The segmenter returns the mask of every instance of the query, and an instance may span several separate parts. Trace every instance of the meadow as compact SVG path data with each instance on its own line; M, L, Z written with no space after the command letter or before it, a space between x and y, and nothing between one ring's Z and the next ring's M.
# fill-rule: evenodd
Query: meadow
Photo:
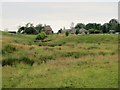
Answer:
M0 41L2 43L2 47L0 47L2 55L2 87L5 88L118 88L118 35L112 34L99 34L81 35L77 35L71 34L73 35L66 36L63 34L58 34L48 35L44 42L38 41L40 42L34 42L36 35L14 34L7 33L5 32L0 32L2 33L2 37Z

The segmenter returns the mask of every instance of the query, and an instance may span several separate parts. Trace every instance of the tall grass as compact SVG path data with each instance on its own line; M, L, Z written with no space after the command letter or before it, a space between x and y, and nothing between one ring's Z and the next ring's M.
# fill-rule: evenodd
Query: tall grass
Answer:
M61 35L54 34L56 35L50 35L46 38L45 42L34 42L35 36L33 35L26 35L12 34L4 33L3 36L2 54L3 54L2 62L3 76L3 88L17 87L20 88L22 87L27 88L55 88L53 87L60 88L60 87L67 88L114 88L118 87L118 77L117 79L118 73L118 64L117 57L118 59L117 46L117 35L70 35L66 37L67 36L60 34Z
M21 62L29 65L32 66L34 62L34 60L29 59L31 58L26 57L16 58L10 58L12 57L2 60L2 66L4 66L8 65L13 66L13 65L21 63Z
M5 46L2 50L2 54L5 55L3 54L14 53L12 52L17 51L16 47L8 44L8 45Z

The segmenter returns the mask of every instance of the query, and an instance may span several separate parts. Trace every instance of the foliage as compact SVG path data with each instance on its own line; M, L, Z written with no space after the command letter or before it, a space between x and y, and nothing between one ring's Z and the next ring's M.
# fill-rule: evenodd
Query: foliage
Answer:
M93 23L89 23L86 25L86 29L89 30L90 29L101 30L101 24Z
M29 23L28 23L24 26L19 27L18 32L18 33L29 34L37 34L41 32L42 32L44 27L43 28L42 24L39 24L34 27L33 24Z
M89 33L92 34L94 34L95 29L94 31L94 29L89 29Z
M102 25L102 32L104 33L108 33L110 29L110 24L108 23L106 23Z
M76 35L79 34L79 29L77 29L75 33Z
M11 53L15 51L17 51L16 47L15 47L11 45L6 45L2 50L2 52L3 56L5 54Z
M97 34L101 33L101 31L99 30L95 30L94 33Z
M57 33L59 33L57 34L62 33L62 27L60 30L59 29Z
M68 30L65 34L67 37L69 34Z
M85 24L81 23L76 23L78 24L74 27L77 29L85 28Z
M40 32L42 33L38 34L35 40L39 40L43 41L47 36L45 32Z
M16 64L22 62L26 64L28 64L32 66L34 62L34 61L28 58L29 57L16 58L10 58L12 57L2 60L2 66L9 65L11 66Z
M108 23L104 23L103 25L96 23L89 23L85 25L86 24L81 23L77 23L75 27L77 29L86 28L84 29L90 30L91 35L92 33L96 33L97 34L101 32L104 33L109 33L109 30L115 30L116 32L120 32L120 24L117 19L111 19ZM93 28L95 30L100 30L98 31L93 32Z

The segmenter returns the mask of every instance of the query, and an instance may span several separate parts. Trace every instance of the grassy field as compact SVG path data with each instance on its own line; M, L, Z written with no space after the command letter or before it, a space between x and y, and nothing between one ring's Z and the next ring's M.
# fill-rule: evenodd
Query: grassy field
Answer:
M2 71L2 80L3 78L2 87L5 88L13 87L16 88L20 87L27 88L117 88L118 86L118 35L101 34L97 35L73 35L65 36L64 34L60 35L54 34L55 35L50 35L46 38L45 42L34 42L36 35L28 35L14 34L10 34L3 32L2 35L2 41L1 39L2 45L1 49L2 57L2 66L3 64Z

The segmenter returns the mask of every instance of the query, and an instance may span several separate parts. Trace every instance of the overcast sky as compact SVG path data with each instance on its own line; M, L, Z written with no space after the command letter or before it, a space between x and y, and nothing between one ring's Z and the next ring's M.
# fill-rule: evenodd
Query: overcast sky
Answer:
M69 28L71 22L74 22L75 24L79 22L81 23L85 23L85 24L90 22L92 23L94 22L99 23L103 23L107 22L111 19L114 18L118 18L118 3L116 2L104 2L105 0L102 2L98 2L99 0L96 2L95 1L97 0L92 0L93 2L72 2L72 1L74 0L70 0L71 2L51 2L53 1L55 1L56 0L52 0L49 2L47 2L49 0L45 0L46 2L6 2L2 3L2 29L8 28L8 30L17 30L17 28L19 25L23 25L29 22L33 23L35 25L40 23L43 24L51 25L52 28L55 32L64 27ZM16 0L12 0L10 1L14 1ZM39 1L38 0L35 0L35 1ZM43 0L39 0L40 1L42 1ZM4 0L7 1L9 0ZM113 0L108 0L111 1ZM79 0L75 0L77 1ZM86 1L88 0L84 0Z

